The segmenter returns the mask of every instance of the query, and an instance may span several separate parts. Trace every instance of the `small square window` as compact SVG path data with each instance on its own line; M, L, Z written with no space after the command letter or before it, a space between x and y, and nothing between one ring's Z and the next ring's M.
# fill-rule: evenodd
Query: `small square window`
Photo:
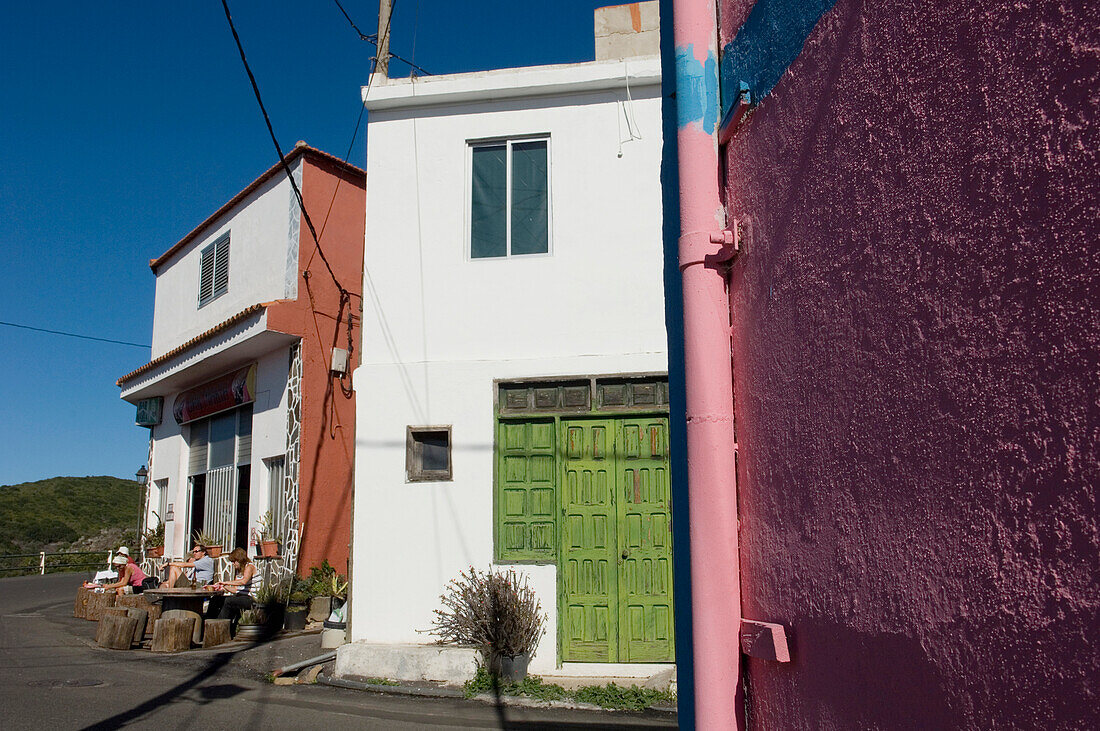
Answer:
M407 429L407 442L406 465L407 478L408 482L429 481L450 481L452 477L451 446L451 426L414 427L410 426Z

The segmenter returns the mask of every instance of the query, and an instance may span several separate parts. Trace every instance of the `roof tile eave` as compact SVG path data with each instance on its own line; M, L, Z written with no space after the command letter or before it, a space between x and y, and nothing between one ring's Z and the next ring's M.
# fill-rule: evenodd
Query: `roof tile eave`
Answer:
M168 361L204 341L226 330L250 316L266 309L267 304L261 303L252 305L173 349L150 361L118 379L115 385L121 388L126 383Z
M149 260L149 265L154 274L169 259L206 229L216 220L233 208L283 168L283 164L281 160L268 169L160 256ZM288 165L301 157L313 157L329 163L355 175L365 177L365 171L339 158L301 142L284 157Z

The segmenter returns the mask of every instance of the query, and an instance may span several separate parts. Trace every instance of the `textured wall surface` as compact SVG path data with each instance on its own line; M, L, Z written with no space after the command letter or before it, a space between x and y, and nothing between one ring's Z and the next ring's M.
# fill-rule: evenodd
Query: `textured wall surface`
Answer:
M1100 536L1097 525L1097 242L1097 11L1085 1L952 3L839 1L819 19L800 53L727 148L725 180L729 216L747 222L748 250L732 273L744 614L790 627L793 663L747 662L749 722L755 728L948 727L1096 727L1100 720ZM752 3L724 1L723 45L729 45Z

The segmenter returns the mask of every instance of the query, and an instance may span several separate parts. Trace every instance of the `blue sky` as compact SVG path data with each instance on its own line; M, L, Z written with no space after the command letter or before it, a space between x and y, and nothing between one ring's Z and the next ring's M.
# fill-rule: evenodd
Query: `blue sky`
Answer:
M0 256L7 283L0 291L0 321L137 343L150 343L154 278L147 265L277 160L218 0L191 2L41 2L7 4L0 28ZM132 475L147 459L147 431L133 425L134 407L120 400L115 379L148 360L148 349L81 340L0 325L0 486L62 475ZM333 0L233 0L230 9L284 152L300 140L341 157L347 152L360 107L359 88L367 79L374 47L360 40ZM615 2L560 0L553 2L396 0L390 49L435 74L589 60L593 57L592 9ZM339 0L364 34L376 31L376 0ZM364 135L360 131L348 161L364 166ZM390 76L407 76L408 67L393 60Z

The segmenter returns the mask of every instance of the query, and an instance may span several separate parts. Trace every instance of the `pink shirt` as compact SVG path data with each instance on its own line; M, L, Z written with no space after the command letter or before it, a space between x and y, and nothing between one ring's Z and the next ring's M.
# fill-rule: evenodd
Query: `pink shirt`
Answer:
M133 567L133 572L129 584L135 587L140 587L147 576L136 562L130 562L128 565Z

